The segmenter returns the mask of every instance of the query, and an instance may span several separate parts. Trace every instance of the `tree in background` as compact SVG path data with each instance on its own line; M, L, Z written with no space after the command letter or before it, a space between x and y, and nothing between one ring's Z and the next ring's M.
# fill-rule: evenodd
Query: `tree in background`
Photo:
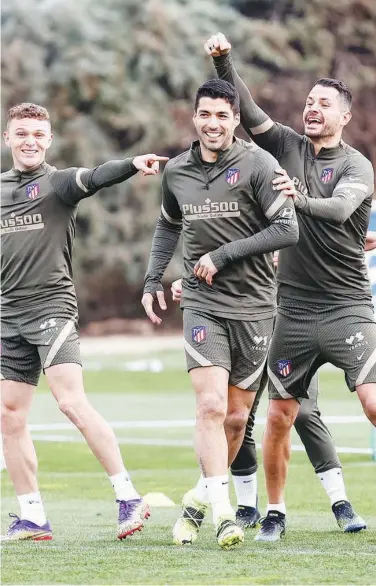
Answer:
M338 0L336 4L329 0L149 0L133 0L2 0L2 97L3 115L8 107L22 101L33 101L45 105L50 111L55 137L48 161L59 167L74 165L94 166L108 159L155 151L172 157L186 149L194 138L191 120L194 94L200 84L215 74L210 61L203 53L203 42L214 32L221 30L231 39L238 69L260 103L273 118L300 129L301 112L307 91L319 76L341 77L355 91L354 116L347 133L346 140L376 163L376 122L373 111L376 82L376 3L372 0ZM81 205L78 221L78 235L75 247L75 274L83 322L114 316L142 316L139 299L153 229L160 206L159 180L149 181L137 176L132 181L112 188ZM171 266L167 278L179 275L178 258ZM3 169L10 165L9 154L2 149Z

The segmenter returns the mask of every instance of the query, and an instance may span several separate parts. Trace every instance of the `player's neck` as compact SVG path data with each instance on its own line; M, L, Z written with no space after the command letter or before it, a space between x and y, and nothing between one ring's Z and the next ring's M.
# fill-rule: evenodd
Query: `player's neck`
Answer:
M329 137L310 138L314 151L316 157L322 148L328 149L337 147L339 145L341 138L341 133L336 134L336 135Z
M218 157L218 152L216 151L212 151L208 149L201 143L200 144L200 155L203 162L214 163L217 161Z
M22 173L31 173L42 166L45 162L45 160L44 160L33 166L25 166L21 163L15 160L13 160L13 168L18 171Z

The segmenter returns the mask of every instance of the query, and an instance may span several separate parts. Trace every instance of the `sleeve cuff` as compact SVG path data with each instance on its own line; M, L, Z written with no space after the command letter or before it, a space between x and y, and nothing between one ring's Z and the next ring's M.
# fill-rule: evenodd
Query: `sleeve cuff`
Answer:
M148 280L146 281L145 281L143 293L149 293L153 295L158 291L164 291L163 284L159 281L157 282L152 280Z
M223 247L221 247L209 253L209 255L213 263L218 271L222 269L227 263L229 259L228 258L225 252Z
M303 194L299 193L298 192L294 200L294 205L297 210L304 210L307 204L307 198Z
M219 67L225 64L231 63L232 60L231 55L231 50L230 52L224 55L221 55L217 57L213 57L213 60L215 67Z
M139 169L136 168L133 163L133 159L137 156L135 156L128 159L124 159L129 163L129 172L134 174L138 173Z

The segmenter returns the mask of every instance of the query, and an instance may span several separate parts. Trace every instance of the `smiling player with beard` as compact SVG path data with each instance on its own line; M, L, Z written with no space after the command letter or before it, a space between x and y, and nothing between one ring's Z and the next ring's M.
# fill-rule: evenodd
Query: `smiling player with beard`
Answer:
M219 77L233 83L240 93L241 124L256 143L273 154L293 179L297 192L294 197L299 219L299 243L281 252L277 276L279 284L279 307L268 362L270 404L263 444L263 455L269 504L256 541L276 541L285 533L286 509L283 496L290 452L290 432L303 398L308 398L308 387L318 368L327 361L344 370L349 390L357 392L366 416L376 426L376 324L374 319L371 293L364 253L364 248L371 207L374 179L372 165L364 156L342 141L342 131L351 119L351 93L342 81L326 78L318 80L309 93L303 113L304 135L273 121L255 102L233 66L230 52L231 45L222 33L210 37L205 46L206 52L213 57ZM353 514L349 502L339 501L337 512L345 519Z

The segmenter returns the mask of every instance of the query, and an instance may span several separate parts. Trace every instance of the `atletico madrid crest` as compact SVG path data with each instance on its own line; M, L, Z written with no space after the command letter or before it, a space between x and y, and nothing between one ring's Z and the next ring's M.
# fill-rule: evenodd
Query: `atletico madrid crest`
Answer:
M230 186L235 185L238 181L240 177L240 169L236 168L231 168L227 170L226 177L226 181Z
M30 199L35 199L38 195L40 191L40 188L39 183L34 183L26 186L26 197Z
M322 170L320 178L322 182L327 183L332 179L334 171L334 168L326 168Z
M206 333L207 327L205 326L196 326L192 328L192 339L193 341L198 343L203 342L206 338Z
M287 360L286 359L282 360L278 360L277 366L278 372L280 376L287 377L292 371L292 364L291 360Z

